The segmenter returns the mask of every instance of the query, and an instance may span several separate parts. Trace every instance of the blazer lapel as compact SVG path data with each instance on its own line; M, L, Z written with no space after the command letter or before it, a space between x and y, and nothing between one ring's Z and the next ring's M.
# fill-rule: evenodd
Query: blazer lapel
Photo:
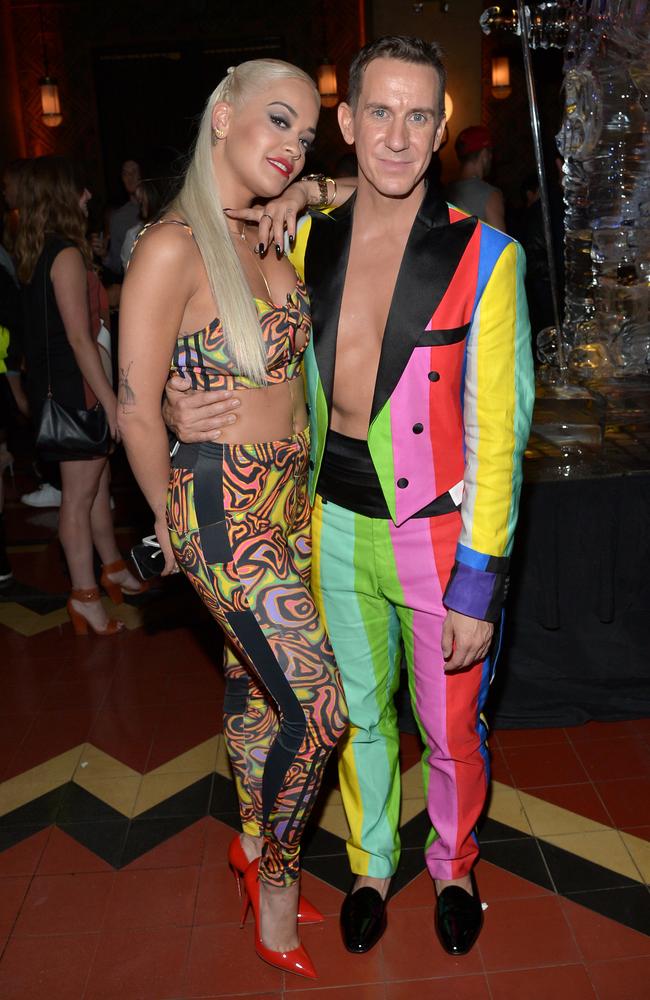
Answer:
M305 257L305 280L311 304L311 309L314 351L329 414L331 408L338 327L352 232L352 210L356 196L352 196L345 204L328 215L316 212L312 213L312 219Z
M400 268L385 328L370 418L371 424L394 390L418 340L436 311L455 272L477 224L477 217L470 217L454 224L449 223L448 207L435 189L430 186L426 193L411 230Z

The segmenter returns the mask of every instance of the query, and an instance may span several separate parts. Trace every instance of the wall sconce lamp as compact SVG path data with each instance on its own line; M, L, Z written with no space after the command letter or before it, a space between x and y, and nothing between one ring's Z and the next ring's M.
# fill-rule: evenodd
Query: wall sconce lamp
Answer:
M491 90L492 96L496 99L504 99L509 97L511 93L510 76L510 65L508 56L498 56L492 58L491 81Z
M321 97L321 102L323 107L333 107L337 105L338 99L336 69L335 65L326 60L318 67L317 74L318 91Z
M444 101L444 105L445 117L448 124L452 116L453 112L453 101L449 93L445 91Z
M61 111L58 87L56 80L46 75L39 82L41 93L42 120L45 125L49 127L55 127L61 124L63 117Z
M50 77L45 39L42 5L39 5L40 24L43 55L44 76L40 79L39 83L41 94L41 115L43 123L49 127L55 127L61 124L63 117L61 110L57 80Z

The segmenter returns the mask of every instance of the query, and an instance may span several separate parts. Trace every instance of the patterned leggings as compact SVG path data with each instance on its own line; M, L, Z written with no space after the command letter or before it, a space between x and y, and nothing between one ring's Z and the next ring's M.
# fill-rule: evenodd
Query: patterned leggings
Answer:
M329 642L309 590L310 556L310 512L307 494L308 434L304 432L284 441L239 445L206 444L181 445L174 458L168 497L167 518L177 561L257 683L249 685L250 679L232 656L227 675L225 735L237 786L245 832L265 836L259 877L273 885L289 885L298 879L300 839L318 792L328 756L346 729L346 708L339 676Z

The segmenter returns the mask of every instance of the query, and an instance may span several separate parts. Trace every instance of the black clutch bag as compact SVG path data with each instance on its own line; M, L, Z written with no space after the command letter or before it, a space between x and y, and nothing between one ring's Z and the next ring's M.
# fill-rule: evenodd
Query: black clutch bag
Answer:
M108 454L111 442L107 418L105 412L99 403L90 410L74 410L65 408L48 395L44 403L36 439L36 446L39 456L46 461L82 460Z
M131 550L131 558L141 578L146 581L158 576L164 568L165 563L163 554L155 535L143 537L141 542L133 546Z
M44 269L44 294L43 303L45 314L46 350L48 382L48 393L42 411L36 437L36 450L43 460L56 462L61 461L90 459L97 456L108 455L111 445L111 439L105 411L98 402L93 409L69 409L56 402L52 396L49 345L49 337L47 301L47 269Z

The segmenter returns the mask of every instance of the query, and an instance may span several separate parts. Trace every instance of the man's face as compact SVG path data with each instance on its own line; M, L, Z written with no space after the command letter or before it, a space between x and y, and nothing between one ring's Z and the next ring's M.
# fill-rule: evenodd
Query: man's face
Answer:
M378 58L369 63L362 76L362 84L356 110L343 103L339 109L339 123L346 143L355 144L360 173L379 193L388 197L403 197L412 191L425 173L434 151L438 149L444 132L445 120L439 113L440 99L438 75L433 67L389 58Z

